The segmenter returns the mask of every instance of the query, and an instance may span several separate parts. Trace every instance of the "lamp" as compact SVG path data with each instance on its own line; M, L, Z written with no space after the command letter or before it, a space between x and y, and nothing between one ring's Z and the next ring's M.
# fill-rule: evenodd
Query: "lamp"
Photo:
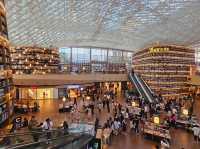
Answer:
M132 107L135 107L136 105L135 101L132 102Z
M90 96L88 96L87 95L86 100L90 100Z
M66 97L64 96L63 95L62 101L65 102L66 101Z
M183 109L182 113L186 116L188 116L188 114L189 114L187 109Z
M160 122L160 120L158 116L154 116L154 119L153 120L155 124L159 124Z

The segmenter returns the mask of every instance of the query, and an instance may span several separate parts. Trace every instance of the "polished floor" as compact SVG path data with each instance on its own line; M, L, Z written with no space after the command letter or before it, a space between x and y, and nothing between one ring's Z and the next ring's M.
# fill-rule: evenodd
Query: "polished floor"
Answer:
M45 119L49 117L53 122L55 127L60 126L64 120L66 120L70 123L76 119L81 119L82 121L89 122L93 122L97 115L100 119L101 124L103 124L107 118L112 114L108 113L106 109L103 109L101 113L97 111L95 111L95 116L93 117L89 117L85 114L81 112L81 110L76 114L72 115L68 113L59 113L58 111L59 103L62 103L62 100L42 100L44 101L39 101L40 107L40 112L34 114L39 122L43 122ZM140 134L136 134L128 130L128 131L112 138L112 144L108 146L104 146L104 149L133 149L131 148L138 149L154 149L155 147L158 143L155 142L151 140L146 139L145 140L143 135L139 133ZM200 142L196 142L194 141L192 133L186 131L181 129L173 129L169 132L171 132L172 140L170 149L200 149ZM199 120L200 118L200 111L198 107L200 107L200 100L196 100L195 112L197 113ZM118 101L122 103L123 104L124 102L124 98L122 97L118 97ZM78 109L81 109L82 101L78 101ZM29 117L33 114L29 114L28 117Z

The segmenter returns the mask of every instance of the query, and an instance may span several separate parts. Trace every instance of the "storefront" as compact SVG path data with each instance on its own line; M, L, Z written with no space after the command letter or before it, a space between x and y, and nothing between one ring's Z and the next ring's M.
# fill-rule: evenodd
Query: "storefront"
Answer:
M49 87L43 86L33 86L29 87L29 86L24 87L20 86L16 87L16 92L15 97L16 99L31 100L47 100L52 99L50 100L58 99L62 99L63 97L70 98L76 98L83 97L84 95L88 96L87 95L99 94L98 91L100 91L103 93L107 91L113 91L113 93L119 93L123 91L121 90L125 90L126 85L127 87L127 82L106 82L102 83L98 83L78 84L65 85L57 86L47 86ZM99 90L98 89L98 88L102 88Z
M94 86L94 83L90 83L92 84L73 85L66 85L50 87L16 87L16 99L32 100L36 100L57 99L62 99L63 97L72 98L77 98L79 97L86 92L86 90Z
M95 84L93 83L89 83L91 84L74 85L68 85L58 86L58 97L61 98L64 96L68 98L77 98L82 96L83 95L88 93L88 89L89 90L94 87L95 87Z
M56 88L50 88L46 87L48 88L40 87L25 87L21 88L17 88L18 92L17 90L18 94L16 96L17 99L30 99L30 100L34 99L38 100L45 99L57 99L58 97L58 89Z
M81 86L79 85L62 85L64 86L59 86L58 89L58 97L60 98L64 97L71 98L76 98L80 96L80 94Z
M116 94L117 93L122 93L129 88L132 88L132 84L130 82L124 81L122 82L104 82L100 83L100 88L104 90L105 91L112 91Z

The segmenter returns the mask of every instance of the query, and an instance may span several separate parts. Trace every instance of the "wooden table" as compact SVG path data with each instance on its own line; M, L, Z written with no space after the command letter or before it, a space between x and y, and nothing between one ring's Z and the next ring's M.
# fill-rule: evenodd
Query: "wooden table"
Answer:
M161 128L158 124L158 126L153 123L149 123L149 122L144 125L143 133L147 135L151 135L153 139L155 137L163 139L164 138L170 141L171 140L171 136L170 135L169 130Z
M171 137L168 130L167 129L165 133L164 133L158 130L154 130L146 128L144 128L143 133L145 134L152 135L154 137L164 138L170 140L171 140Z
M102 141L103 143L102 139L102 135L103 131L102 129L97 129L96 135L96 139L95 143L96 141L99 145L99 149L103 149Z
M177 121L176 119L176 125L179 127L183 128L187 130L191 130L191 128L195 125L199 126L200 128L200 124L198 122L194 122L186 120L182 120L178 119Z
M111 137L112 129L108 128L107 128L103 130L103 135L104 141L106 144L110 144L111 142Z

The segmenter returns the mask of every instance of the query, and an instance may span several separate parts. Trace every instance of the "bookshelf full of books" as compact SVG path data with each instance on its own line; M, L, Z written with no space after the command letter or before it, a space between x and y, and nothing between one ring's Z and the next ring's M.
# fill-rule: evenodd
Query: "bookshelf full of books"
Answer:
M14 94L12 78L12 72L10 69L10 52L9 45L7 28L6 15L6 10L4 5L4 1L1 0L0 3L0 126L2 126L9 118L12 115L13 111L13 96Z
M59 65L60 61L59 58L59 52L57 48L51 48L33 47L11 47L11 66L14 74L40 74L53 73L57 73L59 70Z
M175 46L153 46L155 47L146 48L137 52L133 54L133 66L134 72L140 75L156 94L162 95L165 98L172 98L179 97L183 95L188 95L189 93L189 87L187 86L188 76L189 78L191 68L193 67L195 63L194 54L194 50L183 47Z

